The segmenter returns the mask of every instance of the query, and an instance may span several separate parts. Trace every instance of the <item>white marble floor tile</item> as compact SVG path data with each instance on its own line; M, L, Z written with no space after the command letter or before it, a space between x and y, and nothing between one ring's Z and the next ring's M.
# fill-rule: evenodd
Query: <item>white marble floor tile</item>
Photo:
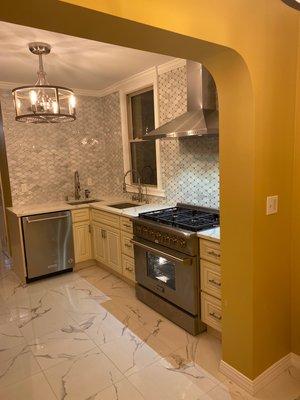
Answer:
M235 399L238 400L239 397L232 397L232 396L229 391L223 388L224 387L217 386L207 393L203 395L198 399L201 400L231 400ZM242 397L241 396L240 399L241 400L243 399ZM244 399L245 400L246 400L246 397L244 397Z
M178 365L165 360L161 360L153 364L128 377L129 380L147 400L199 400L203 394L207 393L216 386L216 383L209 379L203 370L197 368L193 365Z
M7 322L9 323L1 324L0 327L0 352L1 352L7 349L20 345L25 345L26 343L24 336L23 336L15 322Z
M100 304L109 300L109 297L107 296L101 291L93 286L83 279L79 277L76 281L51 289L51 293L59 303L66 311L71 312L81 313L85 314L100 313Z
M74 282L80 278L80 274L79 276L76 272L70 272L62 274L51 276L53 277L49 277L38 282L45 282L49 289L50 288L60 287L60 286Z
M0 303L0 324L8 323L13 321L12 315L11 317L10 309L6 306L4 302L2 303Z
M156 338L143 328L142 328L134 334L127 330L121 337L111 342L103 344L100 348L114 363L119 368L121 372L127 376L132 374L149 365L160 359L163 356L168 354L171 350L163 344Z
M12 271L8 277L0 281L0 290L3 298L9 305L18 304L28 298L37 294L43 294L47 291L48 287L48 283L46 279L36 281L28 284L22 283L19 280Z
M27 345L20 345L7 350L3 350L0 354L0 388L11 384L16 383L25 378L40 372L40 368L32 353Z
M123 379L122 375L112 362L103 354L99 348L97 348L75 359L65 361L55 366L44 371L47 379L50 385L54 391L58 399L71 400L80 400L93 399L93 397L101 391L113 385L117 382Z
M271 382L260 391L256 394L257 398L264 400L279 400L283 399L288 400L300 400L300 369L296 369L295 367L291 367Z
M101 307L101 312L93 315L79 314L72 313L71 316L78 322L79 326L97 345L101 345L115 340L123 336L127 331L133 333L139 330L141 326L137 321L131 318L120 310L116 309L113 310L114 314L104 308Z
M105 276L101 279L99 279L93 283L96 287L105 293L111 298L117 302L121 302L122 303L128 299L135 299L135 292L134 288L119 278L113 275Z
M16 295L19 291L22 291L23 287L23 285L12 271L10 271L10 272L0 277L0 291L1 295L4 300L7 300L11 298Z
M79 328L78 331L70 329L69 331L65 329L64 331L60 330L51 333L43 336L32 341L29 346L40 366L43 370L58 364L66 360L74 359L82 354L84 354L95 347L95 343L84 333Z
M13 385L7 386L3 388L0 388L0 399L7 400L57 400L50 386L42 373L37 374L32 376Z
M18 323L18 326L21 332L27 341L30 342L35 339L60 329L68 330L69 331L74 329L74 326L77 330L77 325L75 322L65 311L58 307L52 307L50 308L44 308L38 312L34 311L33 310L32 314Z
M94 397L91 398L94 400L143 400L144 398L127 379L123 379L122 381L118 382L106 389L105 389L99 393Z

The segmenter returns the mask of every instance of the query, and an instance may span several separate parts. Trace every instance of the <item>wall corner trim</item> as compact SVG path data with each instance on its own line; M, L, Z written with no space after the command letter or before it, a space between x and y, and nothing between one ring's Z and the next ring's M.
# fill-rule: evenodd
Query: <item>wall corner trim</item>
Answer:
M300 363L300 356L293 353L290 353L285 356L276 362L258 376L253 380L250 379L234 368L223 360L221 360L219 368L221 372L229 378L236 384L252 395L254 395L265 386L271 382L275 378L290 367L293 366L299 367Z

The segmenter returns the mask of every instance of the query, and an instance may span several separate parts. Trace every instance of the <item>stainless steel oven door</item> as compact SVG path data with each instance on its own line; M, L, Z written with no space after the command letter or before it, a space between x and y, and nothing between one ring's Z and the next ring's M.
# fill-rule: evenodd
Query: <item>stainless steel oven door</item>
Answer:
M133 242L134 246L135 264L135 269L136 279L139 284L143 286L193 315L197 315L198 311L198 285L197 262L197 257L188 256L184 254L141 239L134 238Z

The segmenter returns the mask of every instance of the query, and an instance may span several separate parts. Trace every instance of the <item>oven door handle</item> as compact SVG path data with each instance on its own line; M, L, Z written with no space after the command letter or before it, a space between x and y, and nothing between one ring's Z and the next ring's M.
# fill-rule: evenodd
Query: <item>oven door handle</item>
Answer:
M131 243L144 249L152 251L172 260L184 264L190 265L192 262L192 258L182 258L174 256L162 251L156 249L147 245L146 245L134 240L131 240Z

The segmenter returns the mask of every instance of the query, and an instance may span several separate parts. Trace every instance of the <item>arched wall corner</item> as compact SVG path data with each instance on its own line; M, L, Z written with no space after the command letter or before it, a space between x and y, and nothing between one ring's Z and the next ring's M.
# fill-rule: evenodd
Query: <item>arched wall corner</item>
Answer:
M173 56L203 62L213 75L218 89L220 109L220 180L222 270L223 336L223 360L252 380L273 363L285 355L289 347L289 331L286 326L285 303L278 312L277 288L281 279L272 280L271 288L265 287L266 298L261 288L267 280L267 273L275 265L279 277L279 259L276 247L270 257L269 248L265 243L257 244L263 234L273 235L280 221L274 219L273 225L269 224L262 212L260 203L265 197L263 177L263 169L257 168L257 142L262 141L263 135L259 136L270 122L264 120L261 116L264 110L258 99L259 85L253 81L248 64L234 47L222 46L213 40L207 41L173 32L105 13L84 8L58 1L44 0L42 9L38 1L27 2L21 2L15 9L9 1L1 5L1 19L5 21L80 37ZM270 341L269 331L275 331L279 326L281 331ZM261 265L266 259L265 274L260 281ZM268 315L266 319L264 308L259 306L264 299ZM255 68L258 76L260 69L258 64L251 68L251 74ZM258 248L264 256L257 260ZM254 330L259 320L259 332ZM261 113L258 125L257 110ZM264 143L260 143L260 149L264 149ZM255 199L258 192L259 202ZM288 283L283 290L288 290Z

